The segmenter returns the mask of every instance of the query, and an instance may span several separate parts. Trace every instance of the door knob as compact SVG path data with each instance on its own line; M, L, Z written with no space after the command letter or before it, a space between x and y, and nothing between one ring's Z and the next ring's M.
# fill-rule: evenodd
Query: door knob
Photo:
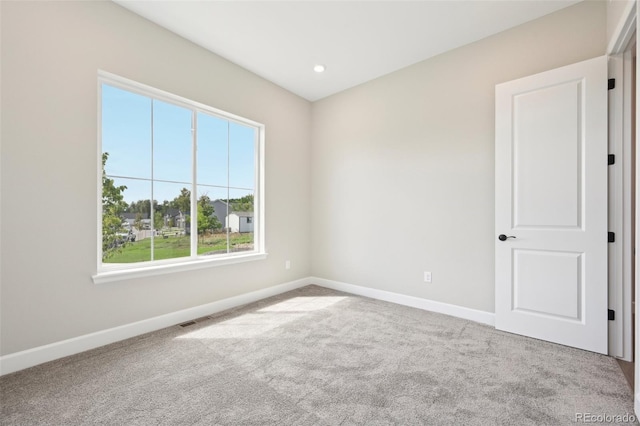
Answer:
M511 238L515 239L517 237L513 236L508 236L504 234L500 234L498 237L499 240L501 241L505 241L509 238Z

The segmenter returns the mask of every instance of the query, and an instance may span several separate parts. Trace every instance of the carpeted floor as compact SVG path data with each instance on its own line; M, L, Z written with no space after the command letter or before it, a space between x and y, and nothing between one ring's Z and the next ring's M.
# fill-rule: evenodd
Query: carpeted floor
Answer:
M633 414L632 393L614 358L496 331L490 326L312 286L301 289L203 319L188 327L176 326L22 371L0 378L1 425L363 425L574 425L577 415L606 416L604 420L616 421L615 415Z

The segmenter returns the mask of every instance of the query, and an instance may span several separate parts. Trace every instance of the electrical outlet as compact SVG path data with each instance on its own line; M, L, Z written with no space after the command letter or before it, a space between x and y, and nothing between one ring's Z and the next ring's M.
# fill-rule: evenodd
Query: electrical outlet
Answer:
M290 260L286 260L285 263L285 269L289 270L290 268L291 270L291 264Z
M427 271L425 271L424 274L424 282L431 283L432 281L432 273Z

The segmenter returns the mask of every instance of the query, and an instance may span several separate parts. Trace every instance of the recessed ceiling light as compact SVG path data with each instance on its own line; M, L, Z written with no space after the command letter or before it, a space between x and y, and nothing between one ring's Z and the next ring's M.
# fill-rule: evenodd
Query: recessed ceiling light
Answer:
M326 68L325 66L321 64L316 64L313 69L316 73L320 73L324 72Z

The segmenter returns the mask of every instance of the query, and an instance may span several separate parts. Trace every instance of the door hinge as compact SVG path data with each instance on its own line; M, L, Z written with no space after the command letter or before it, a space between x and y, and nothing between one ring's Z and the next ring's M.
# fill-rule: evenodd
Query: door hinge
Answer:
M608 309L608 320L610 321L614 321L615 319L615 311L610 309Z
M615 164L615 154L608 154L608 165L612 165Z
M615 88L615 78L610 78L612 79L608 79L608 90L611 90Z
M608 232L608 242L611 243L615 242L615 233L613 232Z

